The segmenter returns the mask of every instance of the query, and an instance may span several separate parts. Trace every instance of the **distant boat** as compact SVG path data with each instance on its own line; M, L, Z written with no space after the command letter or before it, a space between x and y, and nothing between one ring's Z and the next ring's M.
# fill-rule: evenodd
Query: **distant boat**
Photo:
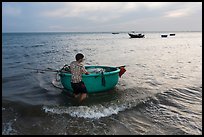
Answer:
M128 35L132 38L144 38L145 35L140 33L128 33Z
M168 35L166 34L161 34L161 37L164 38L168 37Z
M171 36L175 36L177 34L172 33L168 34Z
M111 34L120 34L118 32L114 32Z

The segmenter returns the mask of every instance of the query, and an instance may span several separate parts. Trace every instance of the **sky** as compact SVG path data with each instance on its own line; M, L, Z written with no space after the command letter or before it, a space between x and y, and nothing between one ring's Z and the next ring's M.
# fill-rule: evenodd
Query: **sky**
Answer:
M202 2L2 2L2 32L107 32L136 31L202 31Z

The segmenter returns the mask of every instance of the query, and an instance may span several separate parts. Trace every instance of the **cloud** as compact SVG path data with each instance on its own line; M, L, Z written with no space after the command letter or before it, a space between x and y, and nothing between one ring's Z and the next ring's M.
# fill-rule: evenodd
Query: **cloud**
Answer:
M174 18L182 17L191 16L197 12L198 12L202 9L199 8L203 5L199 5L203 3L193 3L187 2L189 3L185 3L181 5L178 7L175 8L177 9L170 10L165 12L163 17Z
M135 12L144 7L149 9L153 9L160 8L164 6L167 6L167 3L155 3L135 2L90 2L66 2L68 3L63 3L59 8L51 11L49 10L43 12L42 15L46 16L46 17L65 18L73 17L78 18L82 18L97 22L101 21L102 22L110 21L110 20L122 17L125 14L129 12Z
M183 17L189 15L188 12L186 12L182 10L176 10L174 11L169 11L165 13L164 17L168 17L172 18Z
M24 29L28 30L32 28L29 26L36 26L34 29L48 31L46 30L59 31L84 31L82 30L90 31L94 30L95 31L115 30L119 29L128 30L136 28L141 30L143 29L147 30L152 28L158 30L161 26L161 22L167 21L172 23L170 24L178 24L178 22L183 22L179 24L184 24L184 19L189 20L198 20L192 23L192 28L195 26L199 26L197 22L202 23L202 2L4 2L2 5L2 10L3 16L2 20L3 28L9 28L9 30L16 29L18 28L21 32ZM12 23L18 24L14 26L11 26ZM168 28L168 23L163 29L167 26Z
M159 9L171 6L173 3L169 2L142 2L142 5L147 8L150 9Z
M75 3L73 2L69 2L67 3L63 3L63 7L62 5L59 9L57 9L50 11L51 10L44 11L43 15L50 17L71 17L84 16L90 14L93 16L94 15L96 15L101 12L105 12L103 13L109 12L109 13L114 10L119 10L117 9L121 7L121 4L117 3L110 2L106 3L100 2L79 2ZM95 14L92 13L96 12L95 13Z

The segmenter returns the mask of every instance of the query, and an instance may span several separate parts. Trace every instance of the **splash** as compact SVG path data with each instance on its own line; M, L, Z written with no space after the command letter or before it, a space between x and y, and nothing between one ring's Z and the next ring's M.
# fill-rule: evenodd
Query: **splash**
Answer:
M10 121L6 123L2 123L2 135L15 135L17 131L16 130L12 128L12 126L15 120L16 122L16 120L15 118L14 120L10 120Z
M49 106L43 106L43 110L47 113L62 114L68 114L73 117L78 117L94 119L98 119L103 117L107 117L114 114L118 114L121 111L123 111L129 107L127 104L122 104L120 105L114 105L108 106L102 105L84 106L72 106L68 107L56 106L53 107Z
M133 90L132 94L126 96L122 96L116 100L113 100L109 102L105 102L98 104L87 105L81 106L61 106L57 105L53 106L47 106L47 105L42 108L45 112L45 113L58 114L68 114L73 117L87 118L94 119L99 119L103 117L107 117L115 114L116 115L120 112L124 111L131 108L136 107L138 104L143 103L150 99L151 99L152 96L147 94L143 94L143 93L141 90L139 93L134 90ZM128 100L125 98L129 98ZM137 97L132 97L134 96L136 96ZM131 97L129 97L130 95Z

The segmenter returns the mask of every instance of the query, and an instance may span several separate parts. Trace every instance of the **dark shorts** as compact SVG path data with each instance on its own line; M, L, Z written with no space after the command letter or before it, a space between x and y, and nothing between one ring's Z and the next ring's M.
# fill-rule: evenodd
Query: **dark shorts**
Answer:
M71 81L71 85L73 90L75 94L83 93L87 93L87 90L85 85L83 81L82 81L78 83L72 83Z

